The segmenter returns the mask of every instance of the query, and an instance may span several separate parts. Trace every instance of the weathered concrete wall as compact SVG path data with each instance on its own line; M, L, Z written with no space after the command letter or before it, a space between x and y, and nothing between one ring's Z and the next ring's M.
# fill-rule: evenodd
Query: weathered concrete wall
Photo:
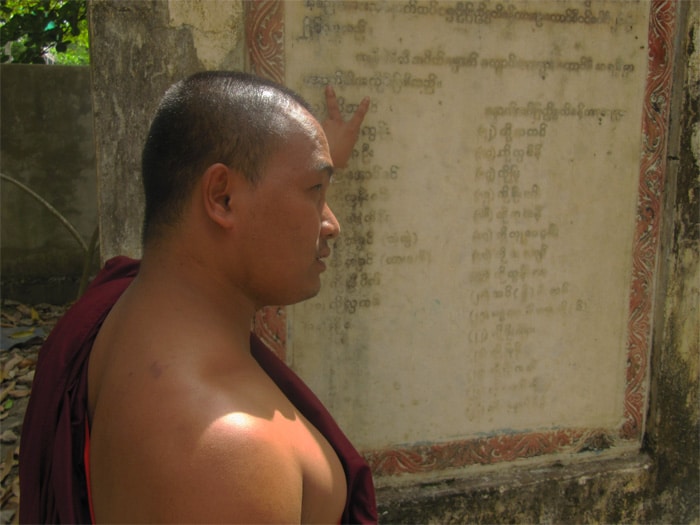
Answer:
M593 457L567 464L562 463L548 466L519 466L446 481L380 489L377 494L380 505L380 521L384 523L420 524L473 523L641 523L649 520L649 508L654 498L651 488L651 461L645 455L602 459Z
M1 122L0 149L2 173L18 180L42 196L73 224L87 244L97 224L97 198L89 67L18 65L1 65ZM80 245L45 207L16 186L2 181L2 297L26 301L64 302L75 297L82 270L84 252Z
M143 206L140 178L141 150L156 104L169 85L195 72L206 69L243 69L243 4L237 0L214 0L203 2L192 0L93 0L90 4L91 59L93 64L93 103L95 114L95 139L97 144L102 260L121 254L135 256L140 254L140 237Z
M654 454L656 495L653 501L652 515L660 520L676 521L667 508L675 505L679 516L700 521L700 242L700 2L686 2L687 18L678 48L676 89L673 98L671 134L669 140L667 210L662 249L661 275L663 288L658 300L658 312L652 356L652 383L646 447Z

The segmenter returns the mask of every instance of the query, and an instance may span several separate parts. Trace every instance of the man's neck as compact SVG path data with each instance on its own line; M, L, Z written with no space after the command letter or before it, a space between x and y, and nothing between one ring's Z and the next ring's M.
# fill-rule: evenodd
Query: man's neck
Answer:
M254 304L243 292L227 280L224 272L218 272L210 265L204 265L197 256L178 250L170 250L165 244L153 249L145 249L139 273L133 284L134 293L141 294L146 298L150 297L157 298L161 305L172 308L177 308L191 316L193 321L200 319L209 326L214 326L218 330L230 331L231 340L239 340L247 346L252 318L255 312Z

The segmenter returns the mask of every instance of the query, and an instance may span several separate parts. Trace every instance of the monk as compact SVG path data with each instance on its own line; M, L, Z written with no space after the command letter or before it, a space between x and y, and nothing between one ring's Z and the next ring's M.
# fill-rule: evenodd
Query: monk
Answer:
M40 354L33 391L23 429L20 461L22 521L81 521L134 523L178 522L275 523L370 523L378 520L370 471L327 412L300 379L250 333L251 317L262 306L292 304L317 295L333 241L341 228L325 200L334 168L347 162L369 103L365 98L349 121L342 120L333 90L327 90L329 118L322 127L303 98L282 86L240 72L205 72L175 84L163 97L144 147L142 177L146 201L141 262L120 258L110 261L85 296L56 328Z

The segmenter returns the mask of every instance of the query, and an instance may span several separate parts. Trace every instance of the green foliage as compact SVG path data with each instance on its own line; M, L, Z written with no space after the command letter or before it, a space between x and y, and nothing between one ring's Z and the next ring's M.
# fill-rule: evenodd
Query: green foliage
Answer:
M35 64L53 63L75 65L89 64L89 46L87 20L87 0L0 0L0 62L7 62Z

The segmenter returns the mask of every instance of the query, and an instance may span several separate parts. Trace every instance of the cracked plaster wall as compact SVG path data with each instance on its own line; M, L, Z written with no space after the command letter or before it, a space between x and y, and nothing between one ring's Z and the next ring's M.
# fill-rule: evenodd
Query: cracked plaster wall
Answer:
M136 256L140 255L140 238L143 204L140 181L140 161L141 149L157 102L170 84L195 72L207 69L244 69L243 40L243 2L236 0L212 0L205 2L190 0L119 0L91 0L89 11L93 73L93 103L97 149L102 260L118 254Z

